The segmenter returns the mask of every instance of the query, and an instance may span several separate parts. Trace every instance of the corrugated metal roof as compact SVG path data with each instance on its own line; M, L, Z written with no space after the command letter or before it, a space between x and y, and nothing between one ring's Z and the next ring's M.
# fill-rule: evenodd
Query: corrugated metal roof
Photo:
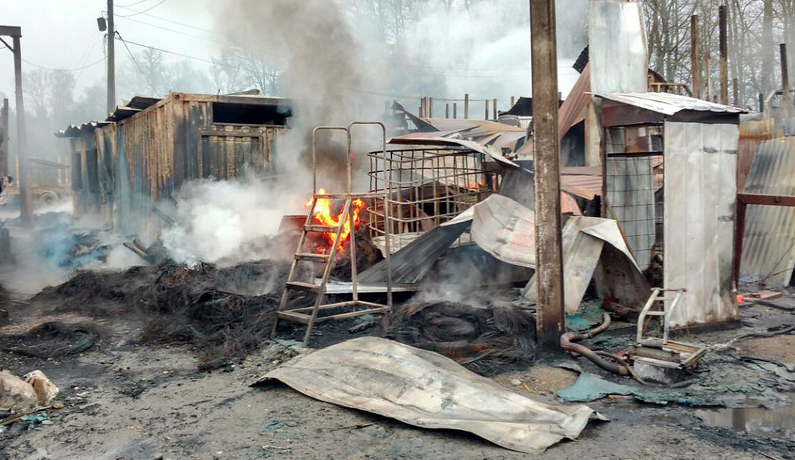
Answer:
M94 129L103 127L109 124L109 122L103 121L93 121L78 125L71 125L66 128L54 133L55 136L61 138L67 138L80 137L94 131Z
M597 93L596 96L613 101L637 107L670 116L684 110L695 111L721 113L746 113L745 109L710 102L690 97L668 93L647 92L645 93L617 93L603 94Z
M795 208L779 206L768 206L748 205L740 271L742 276L757 279L765 279L768 285L788 285L795 262ZM753 164L745 185L745 193L781 195L795 195L795 137L771 139L760 144L754 157Z

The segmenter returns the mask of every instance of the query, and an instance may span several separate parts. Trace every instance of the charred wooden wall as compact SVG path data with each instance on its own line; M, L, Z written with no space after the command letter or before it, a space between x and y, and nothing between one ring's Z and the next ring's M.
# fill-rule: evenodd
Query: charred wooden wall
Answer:
M83 177L90 186L79 191L75 189L75 213L99 213L107 225L140 236L156 237L165 222L151 211L155 204L174 200L179 189L188 181L202 178L224 180L240 177L248 172L267 176L273 168L273 145L283 128L290 109L283 100L257 97L212 96L171 93L168 97L133 115L95 130L91 135L72 139L73 165L78 157ZM215 116L214 109L224 112L222 117Z

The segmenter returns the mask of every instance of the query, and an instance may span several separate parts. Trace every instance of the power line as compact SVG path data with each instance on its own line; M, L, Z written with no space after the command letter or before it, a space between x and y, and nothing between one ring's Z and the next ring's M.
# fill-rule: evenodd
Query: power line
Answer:
M117 7L125 8L129 8L148 1L150 0L140 0L136 2L128 5L114 5Z
M124 21L130 21L134 22L151 27L163 30L168 31L182 35L201 39L203 40L210 41L211 39L206 36L202 36L172 29L142 21L125 17L123 17Z
M156 19L189 28L209 33L220 36L221 34L210 29L195 26L185 23L166 18L148 13L140 13L144 16L150 17Z
M116 34L121 42L124 44L125 48L136 66L144 79L146 79L146 75L143 70L140 66L127 45L127 43L117 31Z
M73 68L69 69L59 68L53 68L39 65L23 58L22 60L26 63L35 67L40 68L44 70L57 71L63 71L70 72L77 71L89 68L94 66L104 61L106 59L103 57L98 60L94 62L81 67Z
M145 48L147 48L162 52L168 54L175 55L208 63L218 65L223 65L229 67L238 68L236 67L227 65L210 60L189 55L156 47L135 42L131 40L122 40L126 43Z
M133 14L127 15L117 15L115 16L122 17L128 17L135 16L141 14L143 14L159 6L167 1L168 0L162 0L153 6L142 11L138 11L132 10L130 11L133 11Z

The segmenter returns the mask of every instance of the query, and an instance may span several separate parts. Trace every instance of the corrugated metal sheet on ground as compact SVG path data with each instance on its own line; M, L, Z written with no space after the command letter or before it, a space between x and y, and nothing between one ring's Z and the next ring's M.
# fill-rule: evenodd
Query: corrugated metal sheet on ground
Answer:
M749 205L747 211L740 273L742 277L753 279L765 279L768 284L781 286L789 283L795 263L795 208L780 206L767 206ZM745 185L745 192L750 193L781 195L795 195L795 137L768 140L759 144L752 167Z
M564 293L565 312L570 315L576 314L601 258L604 243L611 245L624 254L641 278L640 270L625 244L615 220L590 217L571 217L566 220L562 230L562 242ZM531 300L535 300L537 292L536 278L534 275L524 289L524 295ZM644 293L648 292L646 285L641 287Z
M684 110L705 112L728 113L745 113L745 109L710 102L690 97L669 93L646 92L628 93L600 93L594 92L598 97L652 111L670 116Z
M672 326L723 322L737 319L738 311L733 293L734 218L736 199L736 156L738 137L738 126L733 124L710 124L665 122L666 138L664 151L665 163L665 192L664 245L665 249L664 284L665 289L687 289L682 301L672 316Z
M593 92L600 93L645 91L647 87L648 60L646 54L646 42L640 6L636 1L618 2L610 0L589 1L589 20L588 27L589 49L589 59L591 67L591 87Z

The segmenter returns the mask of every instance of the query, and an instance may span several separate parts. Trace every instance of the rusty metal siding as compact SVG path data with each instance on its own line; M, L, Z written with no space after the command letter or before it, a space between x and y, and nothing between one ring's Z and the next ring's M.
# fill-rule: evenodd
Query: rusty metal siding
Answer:
M780 206L770 206L748 205L745 222L746 222L740 271L741 277L747 280L764 280L769 286L783 286L789 284L795 264L795 208ZM759 144L745 187L745 193L783 195L795 195L795 137L768 140Z
M749 121L741 122L739 126L740 134L738 149L737 182L737 190L743 190L749 173L752 166L755 153L760 142L773 138L774 130L774 124L772 119L758 121Z

